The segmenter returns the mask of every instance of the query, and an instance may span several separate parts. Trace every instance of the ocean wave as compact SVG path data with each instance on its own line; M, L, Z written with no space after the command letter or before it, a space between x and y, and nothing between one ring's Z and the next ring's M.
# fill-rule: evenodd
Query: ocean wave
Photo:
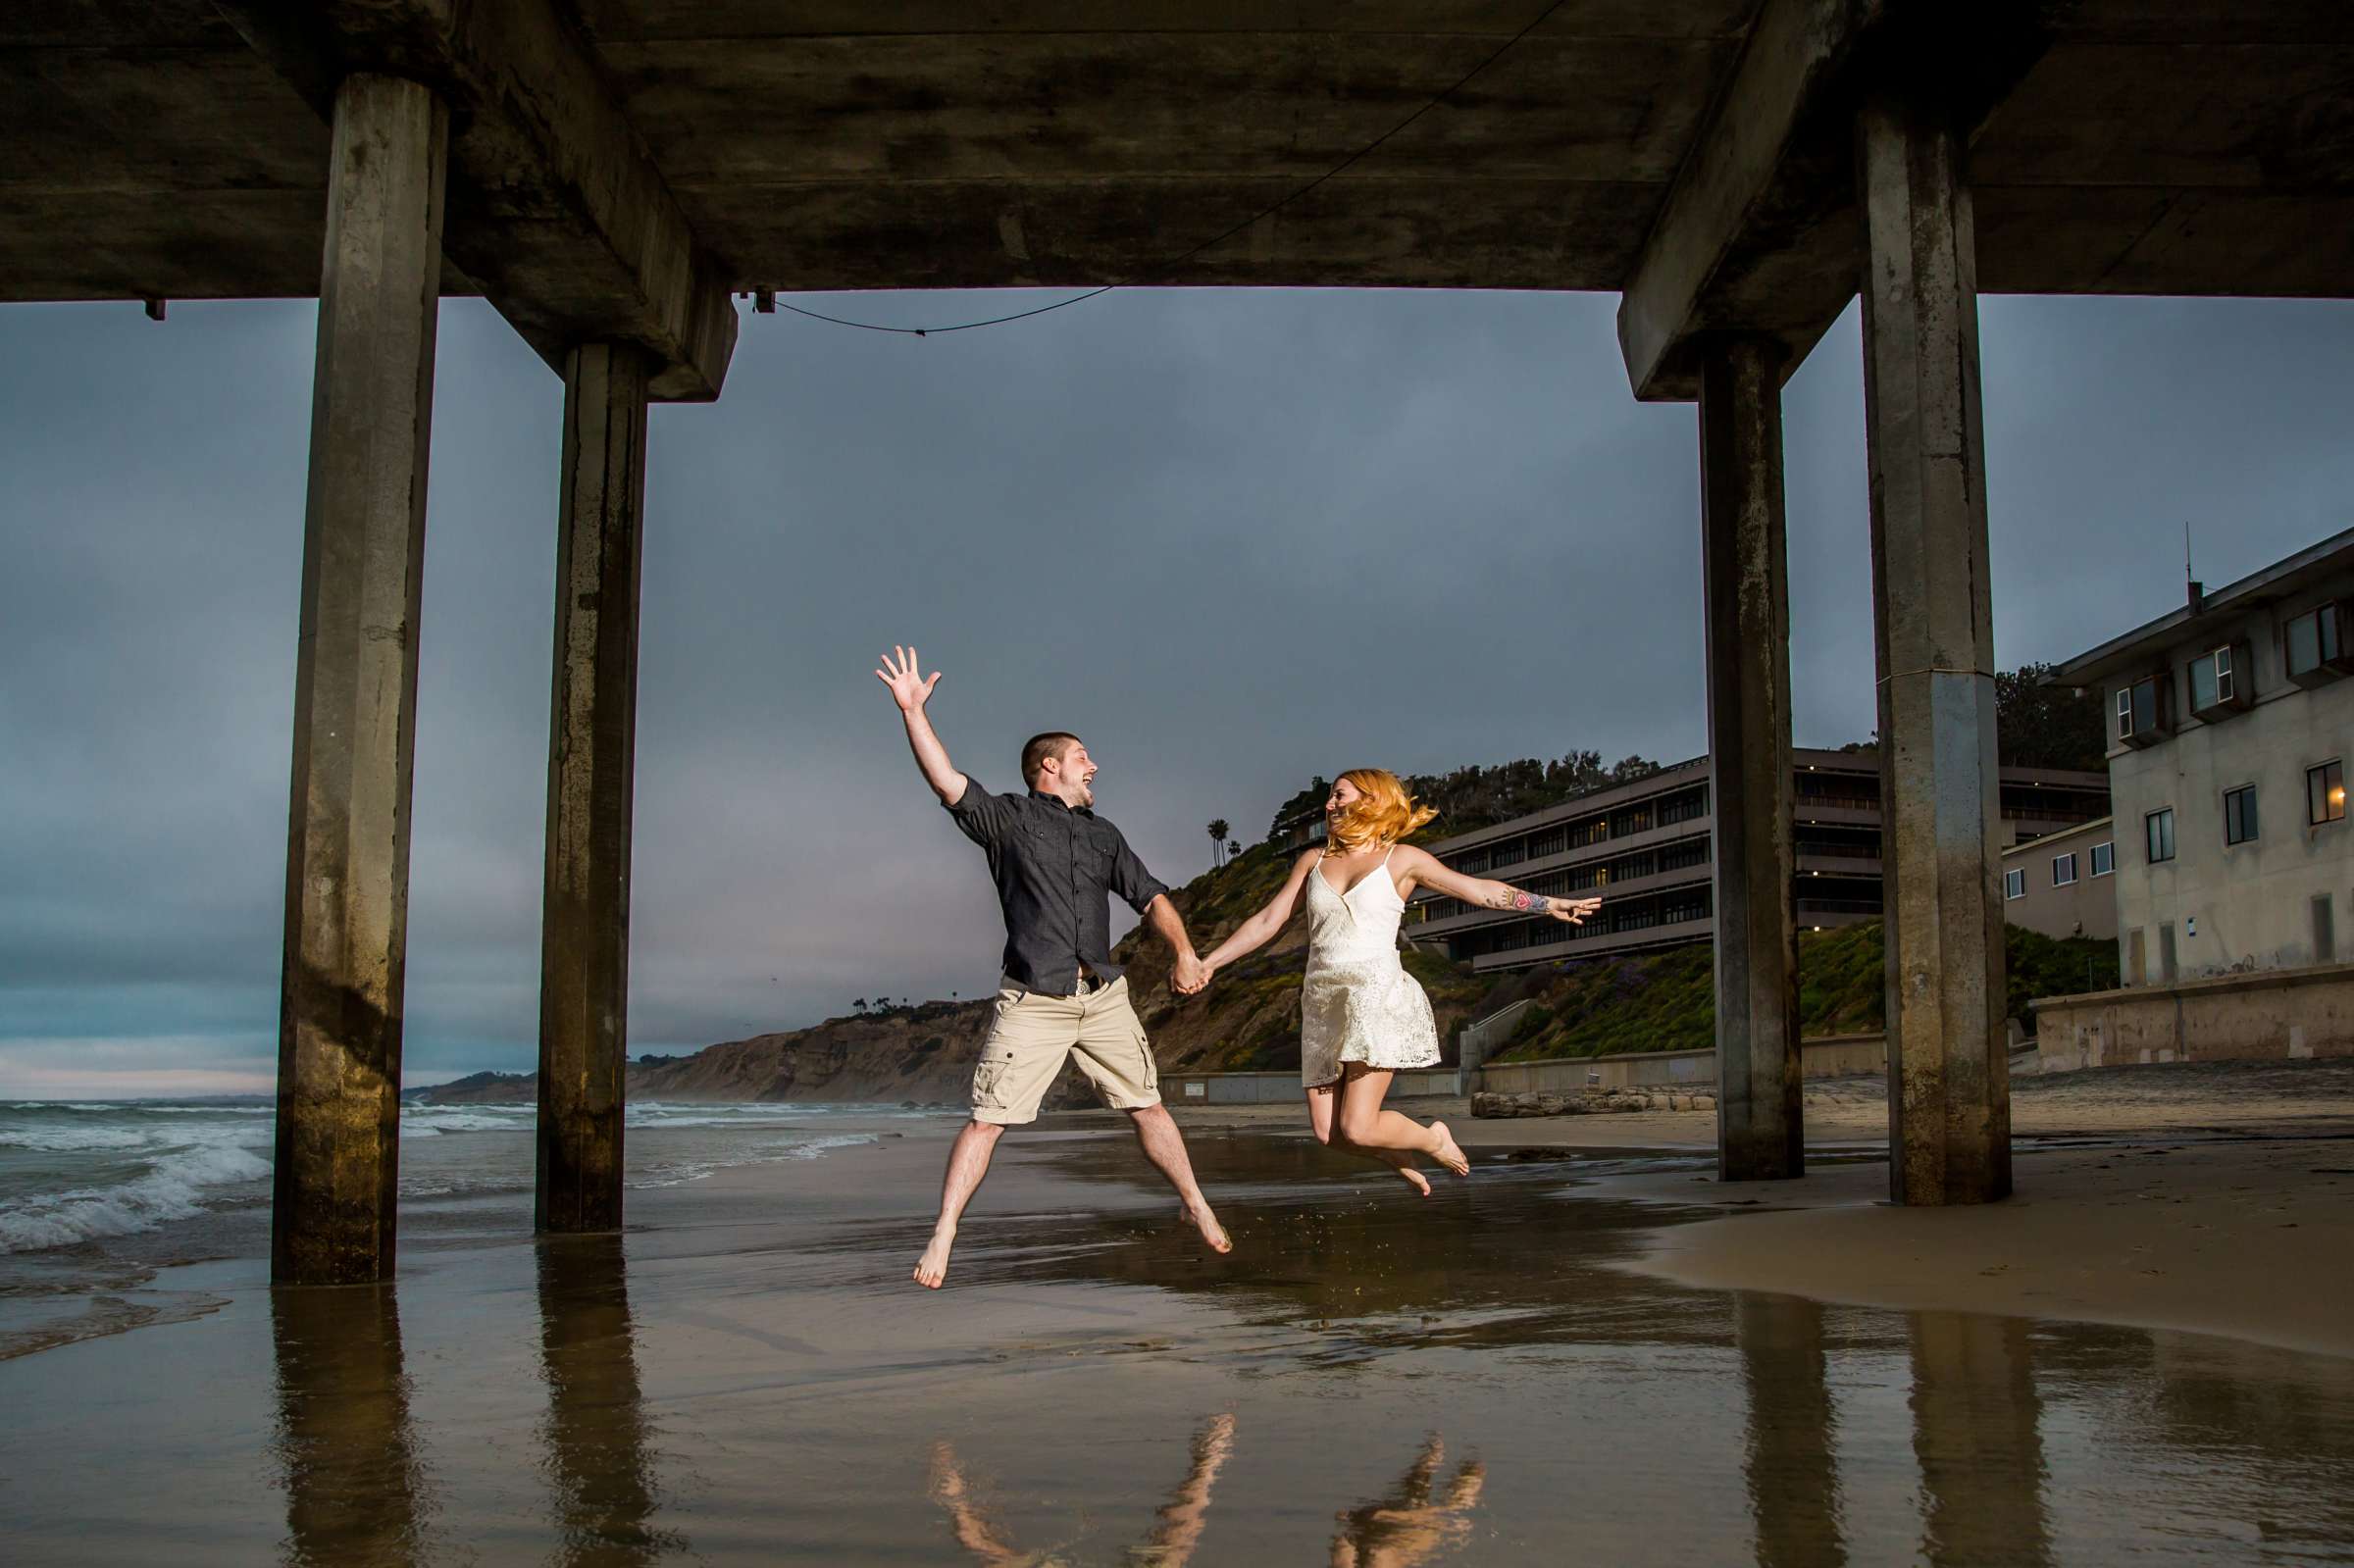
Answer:
M123 1185L104 1189L83 1189L23 1199L0 1213L0 1254L33 1250L150 1231L167 1222L190 1217L204 1208L198 1194L205 1189L260 1180L271 1175L271 1164L244 1149L222 1143L185 1149L158 1159L146 1174Z
M453 1132L532 1132L536 1125L536 1107L521 1107L517 1113L468 1107L430 1107L410 1106L403 1109L401 1116L401 1136L405 1138L432 1137Z
M27 1126L0 1126L0 1148L16 1148L50 1153L174 1151L192 1146L199 1148L250 1148L270 1145L276 1133L272 1126L247 1122L217 1127L179 1123L151 1127L98 1126L67 1122Z
M677 1187L699 1181L722 1170L788 1160L814 1160L837 1148L865 1145L880 1141L874 1135L845 1134L821 1136L799 1140L781 1148L770 1145L705 1159L649 1165L624 1184L628 1189L639 1189Z

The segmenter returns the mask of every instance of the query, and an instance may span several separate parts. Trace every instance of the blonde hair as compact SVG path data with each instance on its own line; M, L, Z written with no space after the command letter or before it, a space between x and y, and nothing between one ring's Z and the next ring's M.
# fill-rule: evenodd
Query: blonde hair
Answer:
M1394 843L1438 816L1435 809L1416 804L1399 778L1385 769L1351 769L1338 776L1358 790L1359 798L1338 814L1328 830L1328 843L1340 853L1349 853L1381 843Z

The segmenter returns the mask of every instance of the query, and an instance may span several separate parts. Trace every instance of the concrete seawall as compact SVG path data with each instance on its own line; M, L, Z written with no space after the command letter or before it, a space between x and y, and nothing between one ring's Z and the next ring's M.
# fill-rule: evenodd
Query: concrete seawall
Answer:
M2294 1059L2354 1056L2354 964L2259 972L2043 999L2032 1004L2042 1071L2133 1064L2238 1059Z
M1469 1074L1467 1083L1453 1068L1399 1072L1393 1083L1390 1098L1452 1096L1476 1092L1573 1094L1589 1088L1611 1089L1654 1086L1710 1086L1716 1081L1715 1050L1712 1048L1686 1051L1618 1054L1486 1065ZM1163 1098L1180 1105L1288 1102L1302 1093L1298 1072L1245 1072L1241 1073L1163 1073ZM1885 1066L1885 1039L1878 1034L1811 1038L1802 1043L1803 1076L1812 1079L1882 1072Z

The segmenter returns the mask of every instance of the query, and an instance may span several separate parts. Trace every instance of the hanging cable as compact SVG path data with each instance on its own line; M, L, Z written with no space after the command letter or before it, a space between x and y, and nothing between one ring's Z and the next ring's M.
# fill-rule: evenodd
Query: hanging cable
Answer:
M1158 271L1169 272L1268 218L1342 174L1413 125L1488 69L1560 10L1568 0L1552 0L1545 10L1465 74L1392 127L1331 169L1246 219L1158 265ZM816 321L851 329L923 337L997 326L1028 319L1088 301L1130 284L1110 283L1043 306L991 318L925 327L896 326L852 320L810 310L777 298L775 307Z

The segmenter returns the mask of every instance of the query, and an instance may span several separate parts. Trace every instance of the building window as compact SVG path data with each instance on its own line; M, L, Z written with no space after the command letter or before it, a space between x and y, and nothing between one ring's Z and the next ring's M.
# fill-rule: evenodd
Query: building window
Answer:
M2307 770L2309 813L2309 823L2316 826L2344 819L2346 801L2340 761L2332 760Z
M1663 826L1695 819L1707 814L1708 805L1706 788L1668 798L1660 806L1659 823Z
M2145 815L2145 836L2146 858L2151 865L2175 859L2174 814L2171 808L2165 808Z
M2347 669L2344 631L2344 606L2333 601L2319 606L2287 622L2284 632L2285 671L2291 680L2303 684L2317 684L2333 678Z
M2065 886L2074 885L2078 879L2078 866L2076 853L2072 852L2052 857L2052 883L2054 886Z
M2005 893L2006 899L2019 899L2025 895L2025 875L2023 869L2007 870L2004 875Z
M2212 649L2189 665L2190 705L2193 716L2206 720L2246 708L2252 695L2248 675L2249 663L2242 644L2230 644Z
M2090 851L2091 877L2096 878L2112 874L2114 870L2114 841L2093 844Z
M2249 785L2226 790L2223 798L2226 844L2236 844L2256 839L2258 835L2257 800L2254 785Z
M2172 730L2171 694L2171 677L2157 673L2119 688L2116 695L2116 738L2121 742L2136 746L2153 744L2165 737Z

